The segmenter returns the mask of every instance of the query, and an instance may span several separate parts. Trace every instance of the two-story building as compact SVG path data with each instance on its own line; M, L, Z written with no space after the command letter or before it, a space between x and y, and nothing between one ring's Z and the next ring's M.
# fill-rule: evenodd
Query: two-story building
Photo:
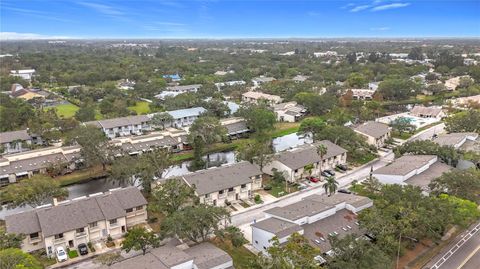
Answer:
M279 96L262 93L262 92L249 91L247 92L242 94L242 102L245 103L261 104L264 103L270 106L281 103L283 99Z
M256 77L251 80L253 84L254 87L258 87L263 84L275 81L276 79L272 77L258 76L260 77Z
M194 107L192 108L175 110L166 112L172 116L173 120L172 122L166 123L165 127L170 127L179 128L191 126L196 119L202 114L206 112L206 109L202 107Z
M20 77L21 78L28 81L32 81L31 80L35 74L35 69L24 69L22 70L11 70L10 72L10 76Z
M296 103L298 102L292 101L290 102L282 103L274 105L274 111L277 117L277 121L282 122L296 122L302 118L305 114L307 109L303 106Z
M376 90L368 89L352 89L350 90L352 93L352 99L355 100L372 100Z
M79 244L104 240L109 236L113 238L120 238L127 232L128 228L141 223L145 223L147 219L146 200L138 189L133 187L115 189L102 193L92 194L88 196L60 202L54 200L53 204L44 205L34 209L10 215L5 218L6 228L7 233L26 235L21 247L23 251L29 252L45 248L48 256L53 256L56 248L60 246L67 248L76 248Z
M29 133L27 129L24 130L5 132L0 133L0 144L3 150L0 150L0 154L16 153L24 151L30 150L33 145L40 145L44 143L41 137L34 134Z
M68 147L51 147L42 149L27 151L19 153L4 155L0 160L0 186L14 183L23 178L29 178L38 173L46 173L48 168L55 165L64 165L66 170L72 170L76 168L76 163L81 162L80 151L80 147L76 146L72 146Z
M247 200L253 198L253 191L260 189L262 186L262 173L256 165L255 165L245 161L237 163L217 167L213 167L205 170L201 170L181 176L186 184L194 189L196 194L199 198L201 203L223 206L227 202L236 202L240 200Z
M110 139L123 136L136 135L141 135L146 131L150 131L151 127L149 123L150 119L147 115L135 115L137 116L132 116L110 119L95 121L85 122L84 125L90 125L95 126L102 129L106 136Z
M228 137L232 139L235 138L241 137L248 133L250 130L247 125L245 119L237 117L231 117L233 118L220 119L220 124L226 128Z
M383 123L370 121L357 126L352 129L366 139L367 143L376 147L376 148L380 148L384 146L386 141L391 137L391 128L387 125Z
M442 107L438 106L433 106L427 107L420 105L415 105L409 113L410 115L422 118L434 118L439 120L445 117L446 115L444 111L443 113Z
M314 144L307 144L294 149L288 150L275 154L272 161L263 168L263 172L270 175L275 171L281 172L287 181L291 182L295 182L311 175L319 175L321 167L322 170L329 169L335 169L336 166L346 164L347 154L347 150L327 140L324 140ZM326 147L327 151L321 158L317 151L317 146L320 144Z

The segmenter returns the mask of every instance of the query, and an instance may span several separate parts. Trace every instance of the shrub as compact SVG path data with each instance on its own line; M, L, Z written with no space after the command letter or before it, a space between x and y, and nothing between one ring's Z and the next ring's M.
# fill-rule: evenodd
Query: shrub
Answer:
M77 250L68 250L68 256L70 259L78 257L78 253Z
M261 203L262 201L260 195L256 194L258 195L255 195L254 200L257 204Z
M96 251L92 243L90 242L88 242L87 245L90 250L90 252L95 252Z

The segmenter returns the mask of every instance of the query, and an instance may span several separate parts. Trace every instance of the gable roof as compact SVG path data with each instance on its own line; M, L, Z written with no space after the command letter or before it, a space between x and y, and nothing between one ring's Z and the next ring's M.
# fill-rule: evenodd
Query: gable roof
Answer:
M324 160L332 157L340 155L348 151L335 144L327 140L323 140L317 143L304 145L295 149L281 152L275 155L274 159L280 162L288 167L292 169L298 169L313 163L320 162L320 157L317 152L317 146L320 144L324 145L327 149L327 153L323 157Z
M189 186L195 186L195 190L198 195L202 195L238 186L244 184L251 183L252 181L251 177L263 174L258 167L246 161L241 162L218 167L198 171L184 175L183 178Z
M408 174L413 171L426 165L426 164L434 159L437 159L437 156L433 155L404 155L388 165L380 168L374 171L373 174L399 175L403 176Z
M73 200L61 202L56 206L49 205L40 208L36 208L32 210L11 215L6 217L7 232L12 233L25 233L42 232L45 237L85 227L90 223L101 220L108 220L125 216L126 214L126 209L141 205L146 205L147 202L139 190L134 187L128 187L123 189L116 189L105 193Z
M442 146L461 146L459 144L468 139L473 139L471 140L477 139L479 135L476 133L452 133L448 134L444 134L438 135L439 136L432 141Z
M280 96L267 94L260 92L249 91L242 94L242 95L248 98L257 99L262 99L271 100L277 102L281 102L282 100L282 98Z
M97 123L100 126L107 129L109 128L122 127L120 126L136 125L151 121L149 117L145 115L135 115L137 116L132 116L116 118L103 120L96 121ZM93 122L88 122L85 124L91 124L95 122L95 121Z
M443 108L434 106L430 107L427 107L419 105L416 105L410 112L411 115L418 116L431 116L435 117L439 115L442 111L442 109Z
M301 200L301 201L282 207L275 207L271 209L265 211L265 213L292 221L298 220L298 219L309 216L313 216L322 212L335 208L335 206L329 205L311 200Z
M174 91L172 92L182 91L195 90L203 86L201 85L203 84L193 84L191 85L187 85L171 86L166 88L168 92L169 91Z
M4 132L0 133L0 144L7 143L9 143L16 140L21 140L23 141L32 139L27 130L20 130L16 131Z
M390 132L390 129L388 125L378 122L370 121L362 124L354 128L354 130L362 134L370 136L375 138L379 138L385 135Z
M198 116L206 111L206 109L202 107L194 107L192 108L184 109L169 111L165 112L169 114L175 119L178 119L186 117L197 116Z

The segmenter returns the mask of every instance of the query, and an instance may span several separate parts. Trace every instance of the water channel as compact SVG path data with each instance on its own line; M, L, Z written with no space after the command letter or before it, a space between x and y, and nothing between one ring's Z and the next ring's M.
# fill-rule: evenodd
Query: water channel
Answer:
M124 187L117 182L106 178L103 178L83 183L75 184L67 187L69 194L68 199L71 199L95 193L108 191L110 189L120 187ZM299 136L295 133L273 139L272 144L275 151L277 152L297 147L306 143L311 143L311 138ZM234 151L229 151L225 152L213 153L203 157L205 161L206 159L207 167L219 166L225 164L229 164L237 162ZM167 178L185 175L189 172L190 161L186 161L179 164L171 166L164 171L162 178ZM8 215L26 210L26 207L20 207L13 209L7 209L4 207L0 212L0 219L4 219Z

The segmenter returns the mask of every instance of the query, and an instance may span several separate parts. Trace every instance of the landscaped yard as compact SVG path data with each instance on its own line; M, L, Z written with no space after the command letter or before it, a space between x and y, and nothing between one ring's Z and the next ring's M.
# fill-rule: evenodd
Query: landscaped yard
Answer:
M59 117L70 118L74 116L76 111L80 110L79 109L79 107L73 104L69 103L67 104L63 104L56 106L53 108L51 107L45 108L45 110L56 109L56 112Z
M62 186L72 185L73 184L91 180L97 178L103 177L108 175L108 171L103 171L102 167L101 165L89 168L80 170L77 170L69 174L64 175L62 176L58 176L54 178L57 182L58 180Z
M128 107L129 110L134 111L139 115L147 114L150 113L149 103L144 101L139 101L141 102L136 102L136 104L137 105Z
M264 179L263 184L263 186L270 186L271 188L270 190L266 190L268 193L276 197L280 197L286 195L286 194L298 191L298 187L289 185L286 191L285 186L285 182L280 182L269 179Z
M234 265L236 269L246 269L250 268L250 263L254 258L255 260L255 255L248 250L244 247L234 247L230 244L219 240L213 240L212 243L229 254L232 257Z

